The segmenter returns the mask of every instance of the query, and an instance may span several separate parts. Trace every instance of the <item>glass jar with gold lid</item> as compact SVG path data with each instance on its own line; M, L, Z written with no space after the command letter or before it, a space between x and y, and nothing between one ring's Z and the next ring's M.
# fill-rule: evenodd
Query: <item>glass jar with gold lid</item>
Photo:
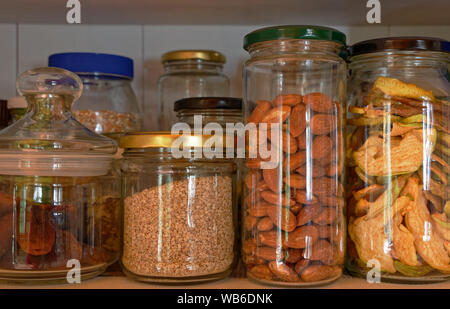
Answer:
M140 132L125 134L120 141L120 147L124 148L122 167L122 184L124 215L123 250L121 261L125 273L132 278L141 281L175 283L201 282L224 278L231 272L236 260L236 206L235 177L236 167L233 159L221 158L222 150L217 151L214 155L207 147L212 138L221 143L222 138L202 135L172 135L166 132ZM183 145L183 155L177 151L179 145Z
M115 141L91 131L74 119L71 113L72 103L80 97L83 86L78 76L66 70L55 68L38 68L26 72L19 76L17 83L18 92L26 98L28 105L25 115L0 133L0 281L23 283L44 283L77 282L100 274L119 257L120 235L120 213L119 178L112 170L113 155L117 149Z
M229 96L229 79L223 72L223 66L226 61L225 56L217 51L209 50L178 50L165 53L162 57L162 62L164 66L164 72L161 76L158 82L158 94L159 126L159 130L170 130L173 123L177 122L176 112L174 110L174 104L177 100L190 97L225 96Z

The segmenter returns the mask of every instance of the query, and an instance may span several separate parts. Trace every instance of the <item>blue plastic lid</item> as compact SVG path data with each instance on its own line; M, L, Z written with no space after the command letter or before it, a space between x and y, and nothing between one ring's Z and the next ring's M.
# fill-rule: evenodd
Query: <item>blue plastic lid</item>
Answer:
M110 54L97 53L75 52L70 53L59 53L50 55L48 59L48 66L62 68L78 74L84 73L103 74L109 74L128 78L132 79L134 75L133 68L133 60L130 58L122 56Z

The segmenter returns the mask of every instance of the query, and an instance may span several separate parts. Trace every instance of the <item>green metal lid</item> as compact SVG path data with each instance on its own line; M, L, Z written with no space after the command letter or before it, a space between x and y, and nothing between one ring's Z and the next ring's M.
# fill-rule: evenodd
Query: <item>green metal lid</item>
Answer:
M256 30L248 34L244 38L244 49L247 51L250 45L261 42L284 39L296 39L319 40L323 40L332 41L344 45L346 44L346 35L343 33L335 29L327 27L306 25L287 25L283 26L266 27Z

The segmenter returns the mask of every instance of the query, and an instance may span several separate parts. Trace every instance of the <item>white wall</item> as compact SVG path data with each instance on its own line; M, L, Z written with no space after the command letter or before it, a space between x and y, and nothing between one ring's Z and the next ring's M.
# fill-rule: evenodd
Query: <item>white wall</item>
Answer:
M15 95L15 80L18 74L30 68L47 65L47 56L52 53L74 51L84 51L114 53L130 57L134 60L135 78L133 85L144 113L144 125L147 130L154 129L157 116L154 112L156 104L156 84L162 69L160 62L160 56L166 51L185 48L215 49L225 54L227 58L225 73L232 79L231 90L231 96L241 96L241 66L247 56L246 52L242 49L243 36L260 26L225 26L213 25L209 26L167 25L149 26L129 25L66 25L0 24L0 40L2 44L0 51L0 98L6 98ZM349 44L362 40L392 35L435 36L450 40L450 25L446 26L334 26L348 35Z

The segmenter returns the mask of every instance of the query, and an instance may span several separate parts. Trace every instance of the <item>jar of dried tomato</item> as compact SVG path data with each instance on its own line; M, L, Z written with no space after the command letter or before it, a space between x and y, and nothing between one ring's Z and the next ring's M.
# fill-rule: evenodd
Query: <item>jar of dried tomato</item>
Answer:
M357 43L350 48L350 75L347 114L347 157L348 213L349 219L348 232L348 256L346 267L353 275L364 276L375 266L381 273L381 280L401 282L432 282L448 280L450 276L450 206L448 181L449 177L450 135L448 118L450 113L450 84L449 80L450 42L436 38L408 37L394 37L370 40Z
M343 147L342 128L343 108L346 92L346 64L339 54L345 46L345 35L335 29L315 26L280 26L260 29L248 34L244 40L244 47L251 55L244 67L244 107L249 137L244 192L243 254L249 277L255 280L271 284L297 286L306 286L329 283L340 277L344 261L345 235L343 177Z
M25 97L28 103L27 111L24 116L0 132L0 281L20 283L54 283L77 282L99 275L119 258L121 217L120 200L120 178L112 169L113 155L118 148L113 140L89 130L74 119L70 111L72 103L80 97L83 85L77 75L63 69L46 67L34 69L21 74L17 81L18 92Z

